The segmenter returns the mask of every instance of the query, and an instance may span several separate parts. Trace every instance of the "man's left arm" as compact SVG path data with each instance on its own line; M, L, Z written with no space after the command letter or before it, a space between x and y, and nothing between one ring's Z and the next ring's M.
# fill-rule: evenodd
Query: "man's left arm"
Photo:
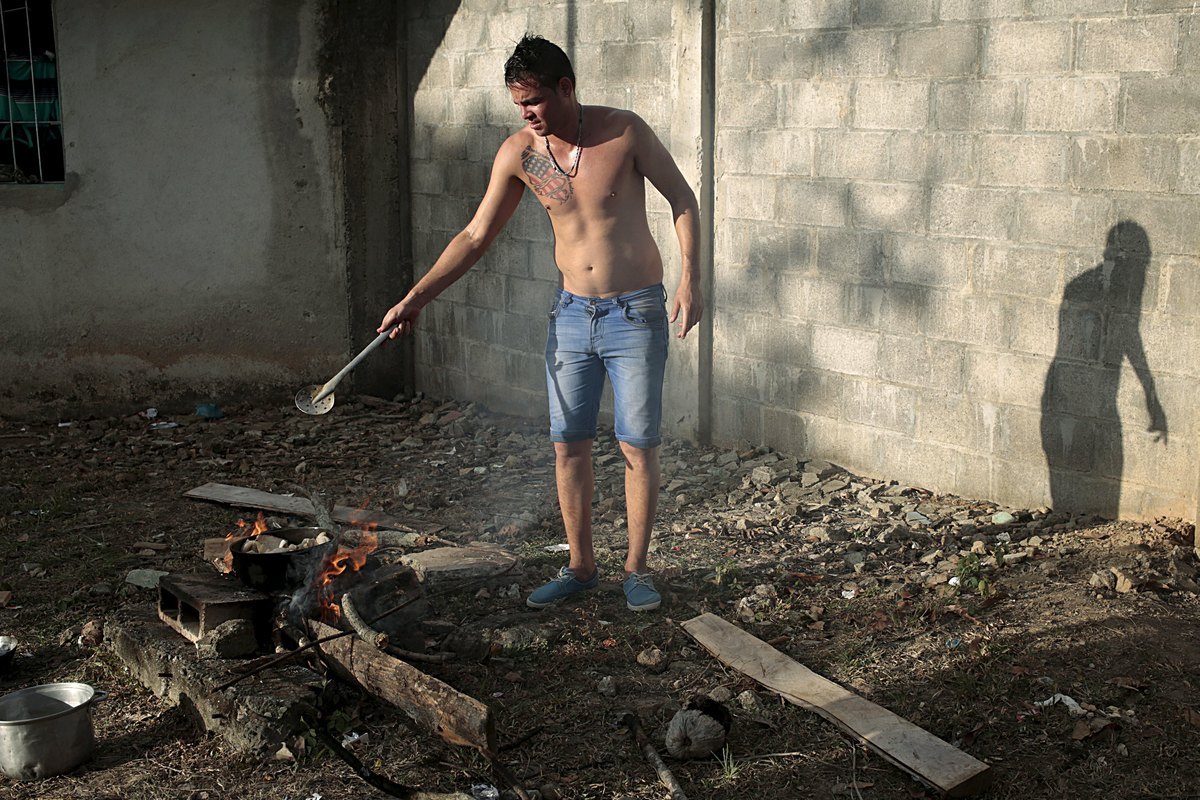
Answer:
M681 279L671 306L670 323L679 322L678 338L683 338L703 317L704 301L700 283L700 232L698 203L695 195L669 152L645 122L637 116L635 124L636 143L635 150L635 167L670 204L682 259Z

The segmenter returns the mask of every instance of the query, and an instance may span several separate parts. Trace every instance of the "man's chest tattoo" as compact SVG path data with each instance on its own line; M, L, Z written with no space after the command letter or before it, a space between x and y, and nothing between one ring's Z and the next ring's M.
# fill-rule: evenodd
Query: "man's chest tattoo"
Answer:
M573 188L570 179L558 172L548 158L534 151L531 146L527 146L522 153L522 168L529 177L531 187L537 195L555 200L561 203L566 203L573 195Z

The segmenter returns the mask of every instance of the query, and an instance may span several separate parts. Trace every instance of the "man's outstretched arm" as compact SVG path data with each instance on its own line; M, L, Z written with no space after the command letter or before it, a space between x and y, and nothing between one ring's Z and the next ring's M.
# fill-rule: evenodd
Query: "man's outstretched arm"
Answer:
M402 300L387 311L377 331L382 332L393 326L398 326L389 338L412 333L421 309L466 273L483 255L515 211L524 192L524 185L513 171L513 144L507 140L501 147L495 159L487 190L473 218L465 228L452 238L432 267L410 290Z
M670 322L679 321L679 338L683 338L703 317L704 301L700 283L700 261L699 252L700 232L698 203L695 195L667 149L643 120L636 118L635 127L637 145L635 152L636 168L670 204L681 254L681 278L671 307Z

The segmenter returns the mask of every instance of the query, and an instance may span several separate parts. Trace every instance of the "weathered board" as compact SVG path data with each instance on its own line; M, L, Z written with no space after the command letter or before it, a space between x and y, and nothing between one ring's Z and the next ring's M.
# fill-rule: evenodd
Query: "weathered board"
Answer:
M718 660L753 679L795 704L815 712L855 737L902 769L952 797L960 797L980 792L992 783L994 776L990 766L961 751L918 726L821 676L729 622L712 614L704 614L682 623L682 627Z
M185 497L216 502L236 507L247 508L308 518L315 518L312 502L308 498L278 495L272 493L239 486L211 482L184 492ZM419 531L414 524L382 512L338 505L334 507L332 514L334 520L340 523L362 527L371 526L395 530L412 531L431 534L443 529L443 526L422 526Z
M457 690L401 660L386 654L355 636L345 636L322 643L320 647L323 659L345 678L352 680L370 693L402 710L422 729L456 745L474 747L486 755L493 756L497 753L495 723L489 708L483 703ZM312 622L313 632L319 639L337 633L336 629L318 622Z

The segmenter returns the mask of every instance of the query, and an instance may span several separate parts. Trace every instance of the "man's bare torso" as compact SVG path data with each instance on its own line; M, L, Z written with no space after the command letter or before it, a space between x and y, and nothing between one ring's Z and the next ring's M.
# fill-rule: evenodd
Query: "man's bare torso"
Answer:
M511 136L502 151L512 175L524 183L548 212L555 235L555 259L563 278L563 288L577 295L606 297L640 289L663 281L662 259L648 227L645 206L645 179L638 167L637 117L629 112L598 106L585 106L582 147L577 174L570 178L557 169L548 155L544 139L526 127ZM570 146L552 137L553 155L562 170L570 174L572 161Z

